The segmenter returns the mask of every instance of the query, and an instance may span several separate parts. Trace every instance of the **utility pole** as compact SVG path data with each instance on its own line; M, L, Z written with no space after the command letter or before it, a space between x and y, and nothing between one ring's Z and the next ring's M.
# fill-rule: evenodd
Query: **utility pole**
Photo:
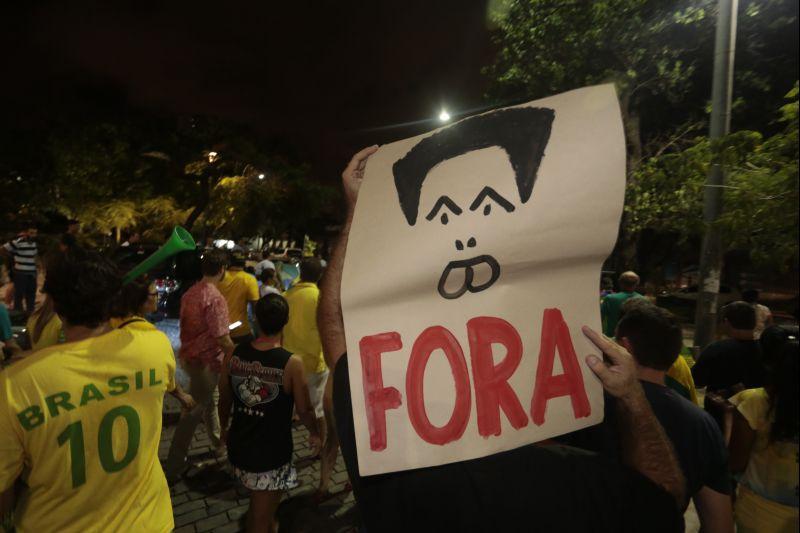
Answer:
M733 78L738 0L719 0L718 7L714 54L712 91L712 108L710 122L710 138L712 145L712 162L707 178L704 193L704 205L703 216L706 229L701 251L700 264L700 274L696 312L694 345L702 349L714 339L717 320L718 301L723 252L720 233L715 224L722 211L723 203L723 190L727 169L716 144L730 132L731 98Z

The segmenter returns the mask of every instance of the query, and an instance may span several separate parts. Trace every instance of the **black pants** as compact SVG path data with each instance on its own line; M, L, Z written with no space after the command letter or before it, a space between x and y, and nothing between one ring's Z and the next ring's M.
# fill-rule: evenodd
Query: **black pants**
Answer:
M25 273L15 272L13 277L14 285L14 309L20 312L23 311L23 298L25 301L26 307L25 311L28 316L34 311L37 286L37 277L35 273Z

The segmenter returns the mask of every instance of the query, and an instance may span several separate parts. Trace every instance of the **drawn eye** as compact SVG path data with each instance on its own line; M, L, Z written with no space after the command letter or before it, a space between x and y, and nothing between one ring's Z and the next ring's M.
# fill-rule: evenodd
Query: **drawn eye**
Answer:
M446 207L453 215L457 216L462 213L462 209L457 205L448 197L446 195L439 198L435 205L428 215L424 218L431 221L438 216L442 224L445 225L449 222L449 216L444 210Z
M488 216L491 212L492 207L492 203L502 208L507 212L513 212L515 208L509 201L504 198L490 187L487 186L481 191L472 203L469 208L472 211L476 211L483 204L483 212L484 216ZM484 200L489 199L489 200L484 206Z

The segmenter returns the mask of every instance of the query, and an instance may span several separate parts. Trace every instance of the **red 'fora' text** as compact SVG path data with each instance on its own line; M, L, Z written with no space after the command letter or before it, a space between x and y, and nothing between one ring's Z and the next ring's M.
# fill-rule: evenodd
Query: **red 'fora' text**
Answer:
M469 346L469 367L461 345L453 334L443 326L431 326L420 333L412 347L406 372L405 391L409 421L419 437L432 444L443 445L461 438L466 429L472 411L471 377L479 435L485 437L501 435L501 410L514 430L526 427L530 421L539 426L543 425L549 399L570 396L574 418L588 417L591 411L578 361L568 327L559 309L551 308L544 310L540 348L532 397L527 411L514 390L508 382L522 360L523 348L520 335L512 325L503 319L492 317L475 317L466 323ZM359 343L366 411L371 451L383 451L387 446L386 411L399 408L404 400L398 388L383 386L381 355L403 349L403 343L399 332L388 332L363 337ZM450 367L455 386L455 401L451 416L443 426L435 426L427 416L423 391L424 374L431 355L435 350L442 350ZM502 362L495 364L492 352L492 344L502 344L507 350ZM557 352L564 373L552 375Z

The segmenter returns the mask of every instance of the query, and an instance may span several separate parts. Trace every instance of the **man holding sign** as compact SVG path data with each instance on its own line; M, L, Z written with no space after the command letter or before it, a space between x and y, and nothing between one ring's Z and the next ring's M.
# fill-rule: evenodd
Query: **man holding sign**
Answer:
M342 449L368 530L598 530L673 529L678 519L674 500L635 472L567 448L528 445L602 420L602 388L619 398L626 414L621 422L627 463L682 501L682 479L673 451L645 400L629 353L589 328L573 336L582 323L600 323L595 294L600 263L614 243L624 187L624 147L616 97L612 87L603 85L467 119L433 134L359 152L342 175L349 209L347 221L323 282L318 324L330 368L335 368L334 397ZM414 242L421 258L418 269L396 277L407 249L404 239ZM388 240L397 245L379 256L370 248ZM594 355L578 358L577 352L600 352L607 354L609 365ZM421 215L437 229L416 228ZM607 212L594 212L594 205L609 205ZM370 155L369 177L360 187Z

